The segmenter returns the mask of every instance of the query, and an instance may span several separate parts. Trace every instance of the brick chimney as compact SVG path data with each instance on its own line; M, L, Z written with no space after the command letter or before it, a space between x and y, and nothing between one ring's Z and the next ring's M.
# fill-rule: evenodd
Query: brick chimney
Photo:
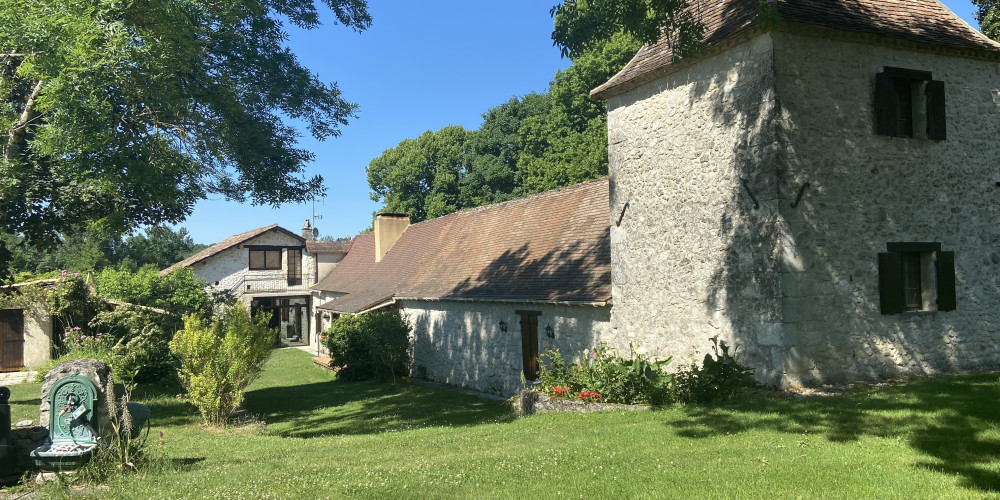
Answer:
M318 235L318 231L312 227L310 222L307 218L301 231L301 236L307 241L314 241Z
M374 223L375 251L375 261L380 262L385 255L396 242L410 223L408 214L392 213L378 213Z

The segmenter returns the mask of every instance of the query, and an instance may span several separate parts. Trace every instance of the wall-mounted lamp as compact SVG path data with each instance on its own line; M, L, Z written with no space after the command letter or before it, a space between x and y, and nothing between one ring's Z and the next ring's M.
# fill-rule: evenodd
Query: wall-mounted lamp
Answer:
M508 331L506 323L501 319L498 325L500 330L502 333L506 333Z
M547 325L545 329L546 336L550 339L554 339L555 337L554 329L551 325Z

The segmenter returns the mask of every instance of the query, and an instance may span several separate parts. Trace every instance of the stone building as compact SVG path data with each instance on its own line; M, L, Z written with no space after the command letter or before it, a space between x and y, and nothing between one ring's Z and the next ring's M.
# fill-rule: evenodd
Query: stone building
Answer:
M610 333L610 252L608 240L608 183L604 178L503 203L466 210L412 225L404 214L379 214L373 232L359 236L343 261L314 287L325 322L340 314L354 314L386 307L397 307L413 327L412 352L413 376L498 394L512 394L522 387L522 380L536 379L539 354L555 347L570 355L592 346Z
M318 335L318 325L314 320L312 294L310 288L333 269L350 248L350 242L330 242L314 241L315 229L306 221L300 236L275 224L234 235L160 272L164 275L182 267L189 267L209 284L209 291L213 293L229 293L258 312L272 313L271 326L278 329L278 341L286 345L301 346L315 346Z
M622 71L591 94L608 102L612 290L615 302L611 318L615 342L632 340L676 362L703 357L713 335L737 344L762 383L792 385L1000 366L1000 229L997 204L1000 197L1000 46L970 27L936 0L689 0L691 10L706 28L704 50L697 56L675 61L665 40L642 48Z

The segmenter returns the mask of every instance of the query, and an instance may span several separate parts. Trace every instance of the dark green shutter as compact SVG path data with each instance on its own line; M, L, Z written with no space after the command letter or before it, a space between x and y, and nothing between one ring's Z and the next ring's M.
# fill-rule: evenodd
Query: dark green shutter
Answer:
M896 125L896 94L894 86L894 78L885 73L877 73L876 77L875 100L876 134L883 135L894 136Z
M944 82L931 80L927 84L925 92L927 105L927 134L929 139L934 140L946 140L946 114Z
M956 296L955 261L954 252L948 251L937 252L936 266L937 270L937 292L938 296L937 303L939 311L951 311L956 310L957 301Z
M881 314L895 314L903 312L904 308L904 297L902 279L902 264L901 253L879 253L878 257L879 271L879 287Z

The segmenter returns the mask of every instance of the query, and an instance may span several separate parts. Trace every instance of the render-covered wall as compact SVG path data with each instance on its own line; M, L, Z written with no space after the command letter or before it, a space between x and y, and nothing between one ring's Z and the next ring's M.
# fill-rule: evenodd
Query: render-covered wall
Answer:
M538 317L539 354L556 347L570 360L584 349L591 348L601 340L610 338L610 307L471 302L403 300L399 302L401 312L413 327L413 376L499 395L511 395L522 388L522 349L518 310L536 311L542 313ZM545 333L545 326L553 326L555 338L550 340ZM507 332L501 332L499 326L501 320L507 325Z
M780 241L776 192L776 157L779 152L773 130L776 108L771 36L759 35L609 100L609 166L611 197L611 238L614 342L621 347L631 341L660 358L674 356L674 368L700 359L711 349L710 337L739 342L744 359L764 382L776 383L780 377L781 327L778 274L775 263Z
M24 325L23 329L24 339L23 356L24 366L29 369L36 369L51 359L53 342L52 334L53 326L52 316L46 307L39 305L24 310Z
M303 247L302 242L281 231L270 231L240 245L230 248L203 261L192 265L191 269L208 282L209 286L217 290L231 290L238 296L245 294L252 294L259 291L274 292L287 292L298 295L308 292L308 287L314 284L315 255L304 251L302 256L303 278L302 285L289 287L287 283L287 251L282 252L282 270L249 270L249 252L246 245Z
M786 231L782 261L784 384L875 378L899 373L918 374L1000 366L1000 222L997 168L1000 155L1000 71L999 63L842 39L838 40L784 33L775 35L775 67L777 94L782 106L782 133L788 142L778 197ZM878 252L885 252L887 242L940 242L943 250L955 252L957 310L881 315L879 305ZM892 138L874 134L874 78L885 66L927 71L946 85L947 140ZM796 209L789 207L806 181L810 184Z

